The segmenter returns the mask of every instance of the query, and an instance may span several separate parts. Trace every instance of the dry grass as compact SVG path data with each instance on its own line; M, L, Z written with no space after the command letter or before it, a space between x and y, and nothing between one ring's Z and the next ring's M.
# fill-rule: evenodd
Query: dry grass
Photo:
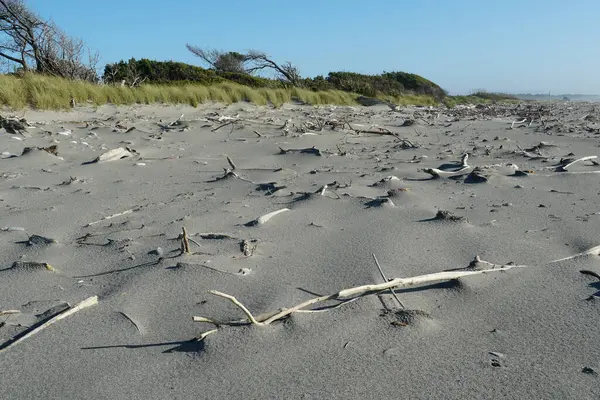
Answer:
M116 105L161 103L168 104L188 104L195 107L206 102L218 102L228 104L239 102L249 102L259 105L272 104L277 107L293 101L299 101L314 105L326 104L343 105L356 105L357 94L334 90L317 92L298 88L281 89L261 88L257 89L233 83L225 83L209 86L192 84L176 85L144 85L138 88L121 87L106 85L98 85L77 81L71 81L59 78L31 74L23 77L17 77L10 75L0 75L0 104L15 109L21 109L25 107L54 110L69 109L73 103L100 105L110 103ZM438 102L430 96L410 95L385 99L394 103L404 105L434 105Z

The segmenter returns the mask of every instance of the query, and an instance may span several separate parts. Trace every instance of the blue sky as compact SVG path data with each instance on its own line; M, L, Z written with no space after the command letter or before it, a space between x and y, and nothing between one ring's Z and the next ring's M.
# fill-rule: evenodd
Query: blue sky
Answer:
M305 76L325 75L330 71L350 71L368 73L397 70L416 73L434 81L452 93L467 93L475 89L515 92L600 94L600 0L594 0L370 0L244 0L213 1L209 0L102 0L26 0L28 5L44 17L50 17L69 34L83 39L102 54L102 65L131 57L180 61L201 65L200 61L186 50L186 43L229 51L262 50L278 61L293 61Z

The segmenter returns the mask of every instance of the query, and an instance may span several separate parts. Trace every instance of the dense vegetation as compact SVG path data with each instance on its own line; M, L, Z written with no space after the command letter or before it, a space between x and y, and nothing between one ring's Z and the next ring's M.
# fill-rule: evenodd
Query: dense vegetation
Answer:
M450 106L460 102L500 101L514 98L508 95L480 92L468 97L451 97L438 85L418 75L404 72L384 72L375 76L349 72L331 72L326 76L302 77L298 68L290 62L280 63L263 52L254 50L243 53L206 49L186 43L188 50L194 54L206 68L175 61L158 61L146 59L122 61L106 65L101 76L97 75L98 54L90 51L81 40L71 38L50 20L43 19L30 9L23 0L0 0L0 58L12 73L0 76L0 104L18 108L29 106L40 108L66 108L77 103L105 104L161 103L184 103L194 105L210 100L229 103L239 101L279 105L285 102L296 101L312 104L355 104L358 96L367 96L398 104L433 105L442 102Z
M103 80L111 84L124 82L134 86L143 83L163 84L168 83L194 82L199 84L206 85L228 82L232 82L256 88L285 88L291 85L279 79L270 79L253 75L245 72L232 72L207 69L179 62L170 61L166 62L145 59L137 60L132 58L128 62L123 61L107 65L104 70ZM330 72L327 77L305 78L297 82L296 86L316 91L338 90L371 97L391 96L396 97L405 94L418 94L431 96L442 101L446 95L443 89L436 84L418 75L401 72L386 72L380 75L367 75L349 72Z

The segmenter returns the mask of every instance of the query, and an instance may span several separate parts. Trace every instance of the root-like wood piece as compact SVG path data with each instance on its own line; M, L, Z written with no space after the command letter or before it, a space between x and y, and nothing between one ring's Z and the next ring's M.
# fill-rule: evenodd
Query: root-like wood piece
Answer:
M32 336L51 325L81 310L94 305L98 303L98 296L93 296L63 311L58 314L51 317L41 324L33 327L27 330L21 334L6 342L0 345L0 352L4 351L16 344Z
M233 296L214 290L209 291L211 294L228 299L242 310L247 317L247 321L233 321L227 322L219 321L203 317L194 317L194 321L212 323L218 325L230 325L251 324L261 326L265 326L270 324L275 321L285 318L295 312L304 311L312 311L303 309L318 303L333 300L348 302L362 296L377 294L382 292L399 288L413 286L433 282L458 279L463 277L488 273L501 272L514 268L523 268L527 266L509 265L503 265L499 266L483 261L479 261L484 264L492 267L481 270L454 270L417 276L409 278L400 278L392 279L381 284L373 284L344 289L334 294L316 297L303 302L290 308L285 308L273 313L271 316L265 319L256 317L238 300Z

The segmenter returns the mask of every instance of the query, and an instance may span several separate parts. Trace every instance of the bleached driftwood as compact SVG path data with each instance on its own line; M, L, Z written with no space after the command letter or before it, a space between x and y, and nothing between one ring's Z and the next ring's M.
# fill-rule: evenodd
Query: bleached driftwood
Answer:
M97 157L94 161L98 163L101 162L106 162L118 160L129 157L133 157L131 156L135 155L126 148L121 147L119 148L113 149L106 152Z
M93 296L73 306L50 318L42 324L33 327L12 339L0 345L0 352L4 351L18 343L36 334L42 330L59 321L81 310L94 305L98 303L98 296Z
M595 159L598 157L596 156L587 156L577 159L573 160L569 160L569 162L558 167L557 166L557 171L567 171L568 167L569 167L576 163L589 160Z
M600 245L591 248L583 252L567 257L564 258L551 261L551 263L554 263L568 260L584 256L591 255L596 255L596 256L600 255Z
M217 325L230 325L251 324L259 326L266 326L276 321L287 317L295 312L308 311L314 310L303 310L304 308L327 301L341 301L343 305L348 302L353 301L360 297L405 287L440 281L452 280L469 276L495 272L502 272L514 268L522 268L527 266L511 265L505 265L497 266L491 263L480 260L478 256L474 261L491 266L490 268L479 270L453 270L417 276L409 278L396 278L380 284L373 284L344 289L334 294L316 297L303 302L290 308L284 308L276 312L256 317L238 300L233 296L214 290L208 292L216 296L226 298L243 311L247 318L245 320L225 321L220 321L204 317L193 317L193 321L211 323Z
M11 315L21 313L21 311L19 310L2 310L4 311L0 311L0 316L7 315Z
M250 225L262 225L275 216L281 213L288 211L291 209L285 208L279 210L271 212L261 216L247 224Z
M107 216L99 220L91 222L86 225L86 227L100 223L106 220L108 220L124 215L130 214L134 212L139 210L141 207L137 207L139 208L134 208L118 213Z
M437 169L438 168L429 168L423 169L423 172L427 173L435 177L439 177L454 176L463 174L473 168L472 166L468 165L467 160L468 162L468 154L464 154L461 158L461 164L459 169L450 171Z
M514 126L517 124L521 124L526 123L527 119L528 118L524 118L524 119L520 121L516 121L516 120L511 123L511 125L510 129L514 129Z

